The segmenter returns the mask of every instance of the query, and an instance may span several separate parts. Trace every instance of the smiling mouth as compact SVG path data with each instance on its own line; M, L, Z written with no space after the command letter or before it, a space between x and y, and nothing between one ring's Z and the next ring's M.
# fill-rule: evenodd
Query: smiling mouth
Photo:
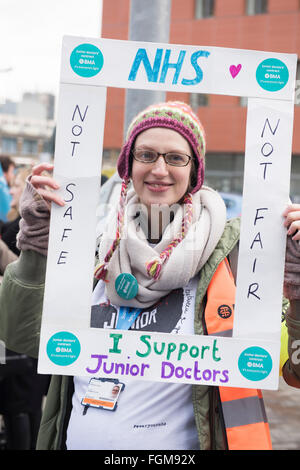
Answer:
M150 182L145 181L145 184L148 185L156 187L169 187L173 184L169 183L158 182L152 181L154 182L150 181Z
M145 182L146 187L150 190L160 192L166 191L173 185L170 183L152 182Z

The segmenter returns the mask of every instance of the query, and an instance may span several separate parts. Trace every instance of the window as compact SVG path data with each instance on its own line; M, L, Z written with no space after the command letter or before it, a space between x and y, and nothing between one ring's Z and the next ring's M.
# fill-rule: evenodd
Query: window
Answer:
M35 140L24 139L23 143L22 152L25 155L36 155L37 153L37 141Z
M260 14L267 13L267 7L268 1L266 0L246 0L246 14L249 15L255 15Z
M206 94L194 93L190 93L189 99L190 101L190 105L194 111L198 111L197 110L199 107L208 106L209 96Z
M242 194L243 190L244 157L244 154L218 153L208 153L206 159L205 180L205 184L212 187L216 190L229 193L229 192Z
M49 139L47 139L42 142L42 149L44 153L54 153L54 149L52 147L52 142L51 138Z
M214 12L214 0L195 0L195 19L199 19L206 18L213 16Z
M17 153L17 140L16 138L2 137L1 142L1 149L2 153L14 154Z

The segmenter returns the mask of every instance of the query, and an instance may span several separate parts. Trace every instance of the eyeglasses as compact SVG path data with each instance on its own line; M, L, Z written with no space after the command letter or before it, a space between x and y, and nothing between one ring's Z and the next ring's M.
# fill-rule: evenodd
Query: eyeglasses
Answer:
M189 161L194 158L185 154L174 152L162 153L151 150L138 149L134 149L132 152L133 158L138 161L144 163L153 163L157 161L160 156L162 156L167 164L172 166L183 167L188 165Z

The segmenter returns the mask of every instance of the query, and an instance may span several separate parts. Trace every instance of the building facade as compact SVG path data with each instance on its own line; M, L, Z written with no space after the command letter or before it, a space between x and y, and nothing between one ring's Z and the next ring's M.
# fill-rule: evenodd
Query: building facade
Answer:
M0 106L0 152L13 158L17 165L35 164L42 159L51 159L53 156L53 135L55 127L54 116L54 96L46 93L24 93L22 100L18 102L7 101Z
M177 44L224 47L300 54L300 0L171 0L170 43ZM247 103L245 98L214 95L167 93L167 99L181 99L190 103L199 116L205 128L207 137L206 182L221 191L242 193ZM114 165L123 139L123 133L125 90L109 88L108 93L104 145L103 166ZM128 39L130 0L103 0L103 16L102 37L114 39ZM295 89L296 97L293 146L291 193L295 201L300 202L300 134L296 132L300 123L300 81L299 90Z

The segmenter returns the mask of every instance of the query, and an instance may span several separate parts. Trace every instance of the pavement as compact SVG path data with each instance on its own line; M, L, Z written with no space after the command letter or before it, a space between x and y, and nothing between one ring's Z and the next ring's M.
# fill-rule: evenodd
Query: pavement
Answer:
M266 390L262 391L267 415L270 427L273 450L300 450L300 389L298 389L288 386L280 376L279 389L274 391Z

